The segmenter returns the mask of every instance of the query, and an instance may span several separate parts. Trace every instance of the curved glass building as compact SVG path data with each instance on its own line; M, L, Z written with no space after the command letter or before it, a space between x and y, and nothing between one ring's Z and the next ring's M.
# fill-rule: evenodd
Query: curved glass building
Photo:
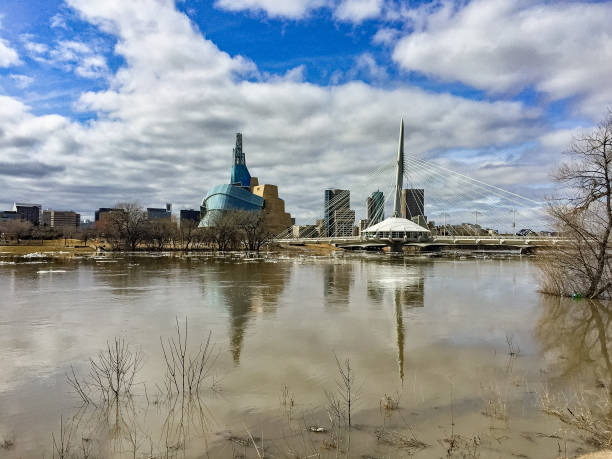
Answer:
M262 211L264 215L267 230L275 234L285 231L293 225L294 221L289 213L285 212L284 201L278 197L278 188L274 185L267 184L259 185L257 178L251 176L246 165L245 154L242 149L242 134L238 133L236 137L236 143L233 153L234 159L229 184L216 185L210 189L204 199L200 208L201 220L199 226L204 227L212 226L216 218L224 212L233 210Z
M234 161L232 167L230 180L230 184L223 184L212 187L208 192L204 199L200 208L201 220L199 226L204 227L210 226L216 216L224 211L233 210L260 211L264 205L264 198L254 194L250 191L251 181L251 176L246 165L245 154L242 149L242 133L236 135L236 144L233 150Z
M264 204L264 199L239 186L235 186L230 184L217 185L210 189L203 201L201 208L201 212L202 218L199 226L204 227L209 226L217 215L222 212L228 210L237 210L258 211L262 209Z

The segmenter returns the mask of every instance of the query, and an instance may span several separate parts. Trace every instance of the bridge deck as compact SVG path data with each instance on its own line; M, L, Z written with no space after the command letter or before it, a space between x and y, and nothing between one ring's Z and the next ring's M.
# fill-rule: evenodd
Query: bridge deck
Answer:
M494 245L517 246L547 246L559 244L567 241L566 239L552 236L510 236L434 236L429 240L425 241L411 240L394 240L386 239L366 238L359 236L333 238L297 238L275 239L275 242L290 244L324 244L348 246L353 245L388 245L400 243L404 245L412 245L424 247L435 245Z

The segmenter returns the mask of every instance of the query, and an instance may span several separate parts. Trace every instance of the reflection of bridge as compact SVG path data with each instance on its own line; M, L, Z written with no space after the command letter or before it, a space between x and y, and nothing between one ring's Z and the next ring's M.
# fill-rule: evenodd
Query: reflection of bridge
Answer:
M407 241L385 238L378 238L358 236L346 237L318 238L295 238L277 239L276 242L283 244L295 245L318 244L327 244L346 249L378 249L398 243L407 246L411 246L426 251L431 251L446 248L472 248L476 247L489 248L513 248L517 249L536 248L549 248L567 242L562 238L551 236L523 236L507 235L485 236L444 236L432 235L429 240L415 241Z

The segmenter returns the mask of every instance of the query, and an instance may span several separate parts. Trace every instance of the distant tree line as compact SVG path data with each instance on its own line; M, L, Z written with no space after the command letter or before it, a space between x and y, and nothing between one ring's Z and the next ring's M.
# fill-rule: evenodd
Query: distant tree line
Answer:
M109 244L113 250L180 250L207 249L223 251L244 249L258 252L264 244L270 241L271 235L267 228L263 212L259 211L227 211L216 215L211 220L209 226L200 228L197 221L184 220L179 223L174 218L158 219L148 219L146 211L136 203L120 203L95 225L90 236L99 241L103 241Z
M13 240L18 243L25 240L37 240L41 241L48 240L53 240L61 238L76 237L80 232L75 229L61 228L55 228L41 225L37 226L28 221L19 219L15 219L4 222L0 222L0 240L8 241Z

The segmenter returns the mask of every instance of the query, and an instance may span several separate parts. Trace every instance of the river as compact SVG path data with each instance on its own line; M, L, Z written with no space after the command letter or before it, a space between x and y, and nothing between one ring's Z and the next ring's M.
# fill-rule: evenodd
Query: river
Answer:
M99 257L0 259L0 458L59 457L67 446L72 457L313 457L507 457L571 457L595 449L591 443L542 409L545 400L563 400L609 388L612 374L607 349L611 314L605 305L549 298L537 293L537 266L528 258L422 258L369 254L337 253L327 256L273 254L167 254L118 254ZM104 402L91 384L89 361L117 337L133 354L144 356L128 396ZM167 368L159 340L177 339L177 320L183 343L187 324L187 355L194 355L210 334L208 375L197 395L183 397L169 395L165 385ZM347 426L346 390L336 386L348 359L351 370L351 427ZM92 401L86 406L67 380L73 369ZM335 412L330 399L341 401Z

